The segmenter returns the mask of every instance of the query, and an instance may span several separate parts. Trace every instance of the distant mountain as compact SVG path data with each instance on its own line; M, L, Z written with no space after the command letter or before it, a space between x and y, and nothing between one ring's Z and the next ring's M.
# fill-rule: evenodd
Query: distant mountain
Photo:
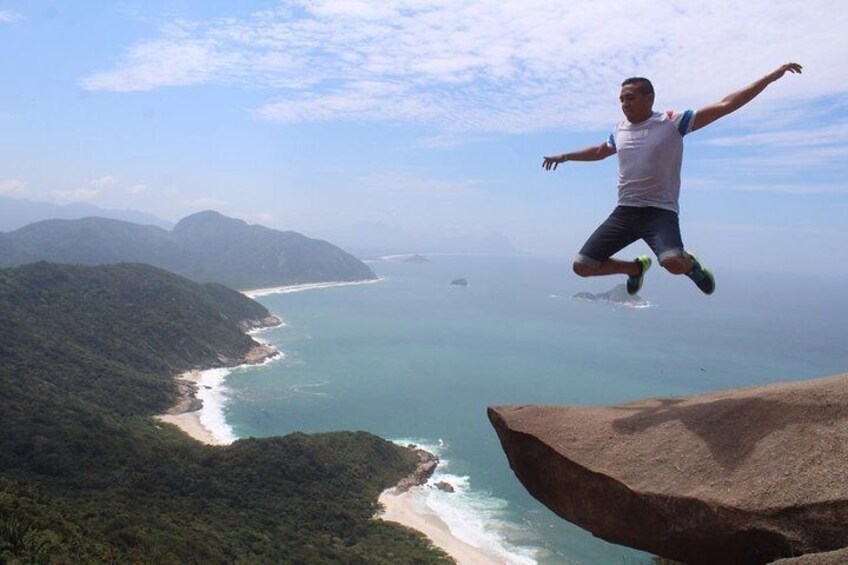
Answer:
M292 231L279 231L233 219L212 211L206 211L184 218L170 232L158 227L96 217L73 220L48 220L29 225L9 233L0 235L0 266L12 266L39 261L92 265L125 262L147 263L201 282L217 282L236 288L244 289L319 282L368 280L377 278L369 267L345 251L325 241L311 239Z
M414 563L448 563L446 557L430 549L426 539L399 526L374 520L379 493L416 469L417 457L410 451L363 431L239 440L230 446L205 446L152 417L175 404L178 396L174 376L181 371L220 365L223 358L237 360L258 344L242 331L245 326L262 325L270 314L263 306L232 290L215 284L198 284L152 266L132 264L100 266L58 265L41 262L0 271L0 563L395 563L400 555Z
M0 196L0 232L12 231L35 222L51 219L78 219L88 217L100 217L132 222L137 224L157 226L164 229L169 229L173 228L173 223L151 214L132 210L118 210L102 208L88 203L73 203L61 205L24 199Z
M473 233L453 235L412 232L377 222L361 222L343 229L337 229L321 232L321 236L335 242L361 257L371 257L396 254L419 253L471 253L511 255L520 253L504 235L497 233Z

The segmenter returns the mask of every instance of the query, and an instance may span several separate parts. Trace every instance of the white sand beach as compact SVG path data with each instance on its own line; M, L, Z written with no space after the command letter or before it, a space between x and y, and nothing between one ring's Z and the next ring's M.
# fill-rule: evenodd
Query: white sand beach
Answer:
M264 288L243 290L239 292L250 298L255 298L275 294L281 294L336 287L369 284L378 282L382 279L374 279L372 280L313 283Z
M156 416L158 420L175 425L188 435L193 438L207 445L227 445L227 442L221 441L214 437L210 431L204 427L200 421L199 415L199 411L195 411L172 415L170 414Z
M384 491L378 500L386 510L376 518L397 523L416 530L427 536L435 545L443 550L456 560L459 565L492 565L505 564L505 560L466 543L452 535L447 525L436 515L418 507L415 502L415 491L422 487L414 487L408 491L398 494L394 488ZM180 387L182 397L177 405L166 414L156 416L156 419L176 426L186 434L196 440L208 445L226 445L230 443L216 438L212 431L204 426L201 421L202 406L198 409L196 402L189 392L193 389L187 385L199 386L203 371L196 370L183 373L177 377L178 382L185 383Z
M376 518L397 523L425 534L433 543L454 558L459 565L506 565L505 561L500 557L468 544L453 535L445 522L433 513L429 513L419 507L415 500L416 490L423 487L414 487L403 493L397 493L395 489L389 489L380 494L379 501L386 510Z
M155 416L156 419L176 426L189 436L207 445L226 445L227 443L216 438L211 430L203 426L200 419L201 410L196 409L194 397L189 388L181 384L179 385L181 397L177 405L166 414ZM178 375L176 378L178 383L190 383L195 387L199 386L203 371L194 370Z
M454 536L445 522L434 513L418 508L415 497L417 486L400 494L394 488L384 491L378 499L385 509L376 519L394 522L423 533L437 546L454 558L459 565L507 565L503 559L471 545ZM195 392L201 384L203 371L194 370L176 376L182 398L167 414L156 416L157 420L175 425L190 437L207 445L227 445L231 442L219 439L201 420L202 404L196 399ZM241 292L251 298L272 294L303 291L323 288L379 282L378 280L366 281L310 284L250 290ZM244 360L249 364L257 364L280 353L266 344L261 344L253 349Z

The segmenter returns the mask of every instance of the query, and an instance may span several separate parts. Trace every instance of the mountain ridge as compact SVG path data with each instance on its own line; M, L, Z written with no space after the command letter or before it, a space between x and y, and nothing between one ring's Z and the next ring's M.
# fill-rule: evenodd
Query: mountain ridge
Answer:
M377 279L372 270L352 255L328 242L307 237L297 232L276 230L227 217L215 211L204 211L182 218L170 232L159 227L105 218L92 217L73 220L45 220L0 235L0 266L8 267L39 261L45 261L91 265L125 262L145 263L165 269L199 282L216 282L243 289L323 282L344 282Z

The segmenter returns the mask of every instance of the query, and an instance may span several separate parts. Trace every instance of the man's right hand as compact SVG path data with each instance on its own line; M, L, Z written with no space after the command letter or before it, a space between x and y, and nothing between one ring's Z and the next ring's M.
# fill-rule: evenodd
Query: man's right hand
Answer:
M783 65L768 75L771 82L773 82L781 78L788 72L795 74L802 74L802 65L795 63L788 63Z
M542 165L545 170L556 170L558 164L565 162L567 159L566 154L555 156L545 156L543 159L543 163Z

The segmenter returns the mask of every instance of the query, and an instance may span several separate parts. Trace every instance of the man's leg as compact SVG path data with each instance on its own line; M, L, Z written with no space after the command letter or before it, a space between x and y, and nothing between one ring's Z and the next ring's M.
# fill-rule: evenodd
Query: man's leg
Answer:
M686 275L696 284L701 291L708 295L713 293L715 289L715 281L712 273L700 264L695 255L685 250L680 233L678 215L670 211L652 208L650 218L645 224L642 236L656 254L661 265L669 272L676 275Z
M631 276L637 276L642 273L642 267L638 260L624 261L612 258L600 261L591 265L581 262L579 257L573 262L573 269L576 274L583 277L613 275L614 274L625 274Z
M638 239L633 229L633 225L638 222L638 209L619 206L610 215L595 231L584 244L574 261L573 268L574 272L581 277L600 276L623 274L633 277L641 276L647 268L644 263L638 260L630 261L622 261L611 256Z

